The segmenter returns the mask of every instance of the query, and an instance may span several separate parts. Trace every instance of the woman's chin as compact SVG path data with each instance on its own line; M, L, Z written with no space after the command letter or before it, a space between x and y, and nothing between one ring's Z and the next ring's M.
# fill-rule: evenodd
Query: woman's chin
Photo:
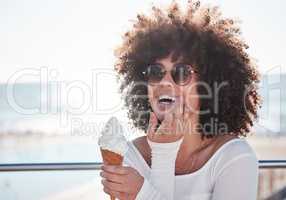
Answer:
M165 108L167 109L159 109L154 111L155 114L158 120L162 122L164 119L166 114L170 113L170 111L171 113L173 109L169 108L170 109Z

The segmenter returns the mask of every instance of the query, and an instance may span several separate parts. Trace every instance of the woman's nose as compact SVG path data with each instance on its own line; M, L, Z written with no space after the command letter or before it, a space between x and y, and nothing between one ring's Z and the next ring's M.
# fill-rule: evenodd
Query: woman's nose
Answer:
M160 82L159 85L167 85L174 86L175 84L171 75L170 72L167 72Z

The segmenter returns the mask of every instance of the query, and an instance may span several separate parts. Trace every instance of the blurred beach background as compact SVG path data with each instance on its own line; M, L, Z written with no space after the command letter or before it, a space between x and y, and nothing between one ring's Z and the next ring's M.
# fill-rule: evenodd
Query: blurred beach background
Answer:
M136 17L137 12L150 10L152 1L156 6L172 2L167 0L129 1L122 2L85 0L80 2L63 0L39 1L1 0L0 5L0 108L0 164L19 163L78 162L101 162L101 157L97 143L98 136L106 121L112 116L117 116L124 128L126 136L130 141L144 133L133 129L128 120L113 71L113 48L120 43L121 36L129 25L129 20ZM256 152L259 159L286 159L286 73L285 66L286 38L285 15L283 9L286 5L285 1L280 0L268 1L248 1L204 0L203 2L220 5L225 16L238 17L242 20L242 33L250 47L249 52L257 61L262 77L259 90L264 103L259 111L259 118L252 130L251 136L247 139ZM19 200L108 199L110 198L103 193L98 171L15 172L0 172L0 200ZM260 170L259 200L286 186L286 169ZM188 1L177 1L183 4Z

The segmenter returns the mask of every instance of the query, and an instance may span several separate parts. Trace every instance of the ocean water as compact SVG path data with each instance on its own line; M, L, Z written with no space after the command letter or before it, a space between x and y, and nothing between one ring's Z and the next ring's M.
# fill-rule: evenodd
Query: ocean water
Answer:
M0 172L0 199L7 200L42 200L85 199L110 199L103 192L98 171L94 170L89 170L85 171L45 171L23 172ZM0 137L0 158L1 164L6 163L34 163L67 162L96 162L101 161L101 157L97 143L97 139L85 136L71 136L67 135L55 136L36 135L36 133L29 133L16 136L15 135L9 136L7 135Z
M21 84L16 84L12 87L4 84L0 85L0 163L27 163L58 162L101 162L101 157L97 143L98 136L105 123L110 116L117 116L123 125L128 140L143 134L130 128L125 112L119 106L115 109L107 109L103 110L97 109L103 107L108 108L112 107L111 103L105 104L107 100L101 97L103 99L95 98L96 104L91 103L88 109L77 112L76 107L80 105L81 91L74 92L69 94L68 98L70 102L62 100L62 93L58 91L57 84L53 84L41 86L39 83L25 83ZM0 199L6 200L73 199L109 199L109 197L102 192L98 171L59 171L57 172L0 172ZM253 131L258 137L267 136L273 137L285 135L286 131L286 92L285 75L282 76L274 75L264 77L259 91L262 96L264 102L262 108L259 112L260 119L255 125ZM89 108L96 107L95 111Z

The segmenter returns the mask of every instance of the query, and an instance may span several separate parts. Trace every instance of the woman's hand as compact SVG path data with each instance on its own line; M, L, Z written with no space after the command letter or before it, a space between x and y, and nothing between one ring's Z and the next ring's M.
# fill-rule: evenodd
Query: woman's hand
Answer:
M135 199L143 184L144 180L144 179L134 168L130 167L118 166L109 165L106 165L102 166L102 172L101 170L100 175L103 179L102 178L102 183L104 187L104 192L121 200L133 200Z
M164 143L168 143L177 141L182 138L185 134L190 132L191 125L190 122L190 114L189 110L186 109L186 106L182 107L176 107L174 111L172 112L167 113L159 128L156 131L156 127L158 123L158 120L155 114L152 111L150 114L149 126L147 132L147 136L149 140L153 142Z

